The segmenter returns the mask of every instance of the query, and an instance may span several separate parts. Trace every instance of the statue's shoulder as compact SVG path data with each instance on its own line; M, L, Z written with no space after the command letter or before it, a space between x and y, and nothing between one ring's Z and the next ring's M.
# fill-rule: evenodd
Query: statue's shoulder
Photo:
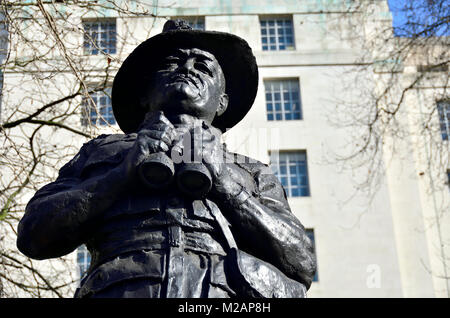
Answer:
M83 173L91 167L101 164L117 164L121 162L124 156L132 146L136 138L136 133L131 134L103 134L83 144L79 152L65 165L60 170L60 176L70 176L81 177Z
M262 173L267 175L267 173L272 174L270 167L266 164L260 161L250 157L240 154L227 151L227 158L228 162L232 162L248 172L254 176L258 175Z
M232 156L235 164L245 171L251 175L255 183L257 191L262 195L271 197L276 198L282 202L287 207L287 197L284 189L279 180L269 165L257 160L250 157L239 154L228 152L228 156Z
M123 147L135 141L137 134L134 133L130 134L103 134L85 143L81 148L90 148L85 150L89 152L96 151L98 147L105 147L110 148Z

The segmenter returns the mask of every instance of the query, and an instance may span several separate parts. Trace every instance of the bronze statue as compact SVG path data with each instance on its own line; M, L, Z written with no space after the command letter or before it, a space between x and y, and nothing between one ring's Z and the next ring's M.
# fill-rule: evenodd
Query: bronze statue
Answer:
M315 271L315 258L312 246L301 223L291 212L282 186L267 165L229 152L220 141L221 134L239 122L249 110L256 96L258 77L256 61L247 43L235 35L219 32L192 30L181 20L166 22L163 32L140 44L124 62L114 80L112 98L114 113L119 125L125 134L102 135L86 143L75 157L61 169L57 180L41 188L30 201L18 228L17 246L25 255L37 259L61 257L85 243L92 256L90 267L74 297L190 297L228 298L233 297L305 297Z

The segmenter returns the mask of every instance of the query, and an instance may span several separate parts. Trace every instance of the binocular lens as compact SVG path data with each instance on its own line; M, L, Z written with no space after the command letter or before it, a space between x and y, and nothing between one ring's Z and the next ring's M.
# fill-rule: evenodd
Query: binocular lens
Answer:
M200 198L205 196L210 190L212 186L212 178L209 172L206 167L202 164L191 163L182 165L177 173L177 181L179 189L186 194L193 197Z
M164 189L171 183L175 173L174 165L171 159L164 153L154 153L145 159L139 166L138 171L141 179L144 184L151 189L157 190ZM189 196L197 198L202 198L209 192L212 186L212 178L210 173L206 167L201 163L183 163L177 170L177 184L180 191Z
M173 162L163 153L154 153L147 158L140 164L139 169L139 174L144 184L153 189L160 189L165 187L169 185L173 178L175 171Z

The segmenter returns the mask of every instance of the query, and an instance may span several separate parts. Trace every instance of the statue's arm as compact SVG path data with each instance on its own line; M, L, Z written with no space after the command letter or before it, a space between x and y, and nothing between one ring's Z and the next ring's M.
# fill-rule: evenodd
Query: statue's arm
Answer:
M288 276L305 284L308 289L315 273L316 265L312 242L308 237L302 224L291 212L282 187L277 178L272 173L268 167L259 163L255 174L256 190L251 193L241 186L239 188L239 178L234 179L236 186L229 186L228 191L233 195L227 195L227 199L223 201L227 212L227 216L232 226L232 230L239 247L256 256L276 266ZM240 189L232 192L231 188ZM236 175L230 172L231 176Z
M57 180L39 190L26 207L25 215L19 223L17 245L24 254L35 259L44 259L62 256L72 251L90 236L96 225L99 218L121 195L125 191L129 191L138 184L137 178L137 166L151 153L162 151L167 151L174 137L174 127L162 113L148 113L138 132L135 140L122 162L116 166L102 170L96 169L96 175L81 178L80 173L90 153L97 151L103 151L98 149L98 141L93 140L84 145L77 156L62 169Z
M102 214L113 202L124 186L122 167L119 166L103 174L83 180L70 171L63 171L55 182L48 184L38 191L28 204L24 216L19 223L17 245L20 251L31 258L44 259L62 256L72 251L83 242L84 238L91 230L95 223L96 218ZM77 156L78 162L84 159ZM82 147L81 153L85 151Z

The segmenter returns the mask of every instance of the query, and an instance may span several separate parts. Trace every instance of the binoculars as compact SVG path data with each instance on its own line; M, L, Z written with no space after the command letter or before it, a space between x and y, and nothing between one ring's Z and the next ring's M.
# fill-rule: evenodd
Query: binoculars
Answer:
M212 178L210 172L202 163L196 162L183 162L176 165L164 152L158 152L150 155L139 165L138 170L139 175L143 183L149 188L153 190L161 190L167 188L173 181L175 179L179 190L183 193L191 197L198 198L203 198L210 190L212 186Z

